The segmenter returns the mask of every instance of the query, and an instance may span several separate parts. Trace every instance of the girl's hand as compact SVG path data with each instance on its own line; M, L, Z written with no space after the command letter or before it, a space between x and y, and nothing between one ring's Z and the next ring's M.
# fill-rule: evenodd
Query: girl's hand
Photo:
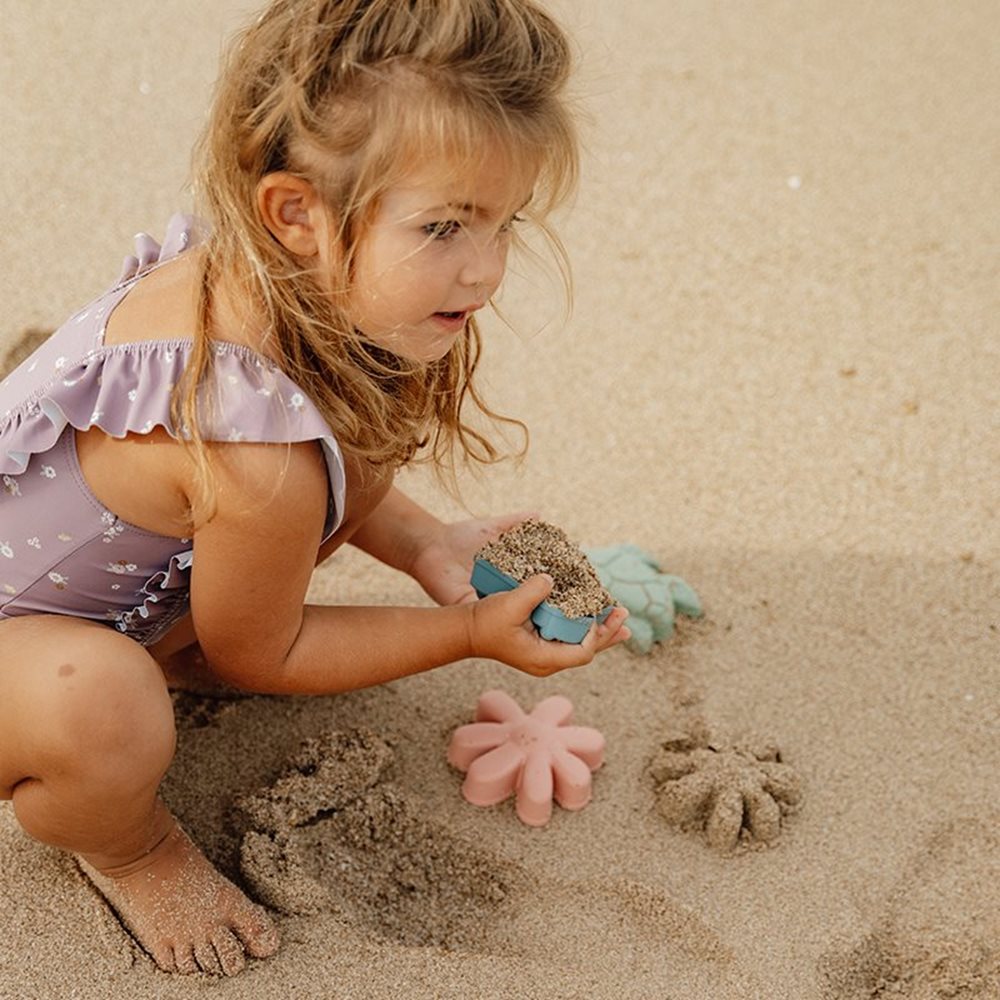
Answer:
M471 609L471 639L472 655L494 659L535 676L547 676L567 668L591 663L596 654L630 638L631 632L624 624L629 612L623 608L615 608L602 625L594 624L583 641L579 645L541 639L530 620L531 612L550 594L553 583L551 577L541 573L528 579L514 590L496 594L480 599Z
M474 519L448 524L437 523L432 533L421 539L410 565L409 572L431 598L441 605L467 604L478 598L470 582L475 554L488 542L533 515L523 512L487 519Z

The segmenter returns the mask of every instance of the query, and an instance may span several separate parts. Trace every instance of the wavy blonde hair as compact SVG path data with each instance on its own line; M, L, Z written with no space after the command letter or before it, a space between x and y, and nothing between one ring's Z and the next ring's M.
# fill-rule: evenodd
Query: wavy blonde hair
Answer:
M175 419L188 428L202 479L212 481L197 417L198 388L213 364L209 336L214 287L221 276L253 307L267 331L268 347L282 369L315 403L344 449L372 467L401 466L420 454L452 470L455 451L484 464L501 457L491 441L462 417L466 401L492 420L523 426L490 410L473 384L482 342L474 318L446 357L428 364L409 363L362 338L341 306L267 229L257 207L256 186L267 173L285 170L311 182L338 221L335 287L348 289L359 244L385 192L420 164L442 163L459 174L499 148L510 167L535 187L531 202L521 213L541 226L564 265L561 247L544 220L574 190L578 166L577 134L564 92L571 66L569 43L557 23L532 0L275 0L232 41L218 82L210 115L194 156L194 182L200 210L209 220L197 333L191 363L174 396Z

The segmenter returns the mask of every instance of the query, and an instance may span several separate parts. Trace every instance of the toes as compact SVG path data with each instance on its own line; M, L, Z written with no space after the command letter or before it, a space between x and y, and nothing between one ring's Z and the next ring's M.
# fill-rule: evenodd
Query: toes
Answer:
M159 969L165 972L173 972L177 971L174 951L168 944L156 947L151 947L147 948L150 955Z
M280 934L272 919L262 907L254 906L244 920L234 924L233 929L240 940L246 953L255 958L268 958L277 951L280 943Z
M223 974L230 976L236 975L245 967L246 961L243 946L234 934L227 928L221 928L213 936L212 941Z
M179 945L166 949L163 962L157 958L157 963L162 970L183 974L196 974L200 972L212 975L234 976L246 967L246 953L243 945L235 933L227 927L220 927L213 932L209 940L191 944Z
M221 975L223 971L219 958L213 945L210 941L196 943L193 948L194 956L200 969L206 973L216 975Z
M198 964L194 956L193 949L189 944L182 946L175 946L173 950L175 968L178 973L189 975L197 973L199 970Z

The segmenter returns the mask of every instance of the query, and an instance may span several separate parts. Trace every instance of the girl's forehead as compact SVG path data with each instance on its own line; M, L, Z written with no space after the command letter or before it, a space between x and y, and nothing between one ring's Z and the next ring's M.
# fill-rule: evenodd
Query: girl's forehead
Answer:
M419 165L404 173L385 193L381 200L384 207L414 213L446 207L478 211L488 215L504 216L520 208L529 201L538 171L512 162L510 157L480 157L467 164L441 162Z

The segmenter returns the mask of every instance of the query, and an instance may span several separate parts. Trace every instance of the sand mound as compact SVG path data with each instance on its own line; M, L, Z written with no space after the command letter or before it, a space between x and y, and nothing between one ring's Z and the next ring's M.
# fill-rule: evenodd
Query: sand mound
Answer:
M560 528L535 518L531 518L519 524L482 548L478 555L519 583L537 573L549 573L555 582L547 602L557 608L567 617L595 616L614 603L614 599L601 584L596 572L584 553Z
M489 916L506 897L512 872L501 859L460 838L425 815L425 809L386 779L394 759L390 746L373 732L334 732L307 741L275 784L237 801L237 811L247 828L241 846L241 871L258 897L273 907L290 914L335 913L403 944L469 947L480 941Z

